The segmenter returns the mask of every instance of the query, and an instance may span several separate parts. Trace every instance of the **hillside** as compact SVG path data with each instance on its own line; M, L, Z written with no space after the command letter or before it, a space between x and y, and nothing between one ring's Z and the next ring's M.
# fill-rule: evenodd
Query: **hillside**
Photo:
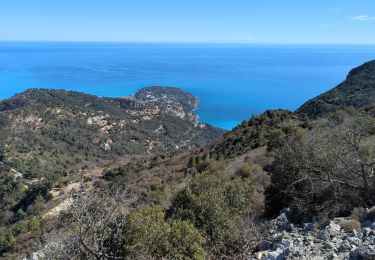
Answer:
M291 112L291 111L279 109L280 110L268 110L261 114L252 116L250 119L243 122L231 131L225 134L216 141L206 147L207 154L211 158L221 159L228 158L232 158L240 156L260 147L270 146L275 145L271 142L277 142L276 138L282 138L290 127L296 126L294 127L305 125L306 123L302 121L299 117Z
M206 124L199 123L194 112L198 103L195 97L177 88L157 87L143 88L133 96L121 98L102 98L77 92L57 90L32 89L8 99L0 102L0 115L3 131L2 146L3 162L19 171L29 173L33 178L35 173L45 172L66 175L72 171L98 160L112 160L120 156L155 154L187 150L202 147L219 137L223 131Z
M306 115L309 117L314 118L326 115L329 113L345 107L350 107L363 108L368 106L372 106L375 102L375 61L370 61L350 71L345 81L340 84L336 87L308 101L299 108L297 109L296 113Z
M225 131L199 122L194 112L198 104L197 99L190 94L177 88L165 87L149 87L140 90L132 96L120 98L103 98L78 92L59 90L32 89L19 94L9 99L0 101L0 218L1 230L6 226L11 227L29 221L32 216L36 216L34 208L36 201L43 201L43 207L60 207L58 203L66 203L60 195L77 187L82 179L88 181L102 175L104 168L143 158L148 158L159 155L167 156L176 152L183 152L202 147L221 136ZM2 233L0 230L0 253L4 249Z

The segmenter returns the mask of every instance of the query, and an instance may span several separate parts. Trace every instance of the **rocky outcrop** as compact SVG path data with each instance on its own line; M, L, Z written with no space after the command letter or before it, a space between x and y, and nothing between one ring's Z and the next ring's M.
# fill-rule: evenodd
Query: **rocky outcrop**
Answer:
M358 230L354 229L350 231L342 229L340 224L347 219L343 218L337 218L330 221L329 224L322 228L317 223L306 223L300 226L296 226L289 222L286 211L277 218L269 222L269 236L260 242L252 255L251 259L268 260L297 259L322 260L324 259L347 260L357 260L361 259L368 260L375 260L375 222L367 221L363 222L363 227Z
M162 112L167 113L180 118L192 121L198 123L198 117L194 113L198 105L198 99L192 95L178 88L173 87L155 86L153 87L147 87L143 88L136 92L133 98L151 108L156 108Z

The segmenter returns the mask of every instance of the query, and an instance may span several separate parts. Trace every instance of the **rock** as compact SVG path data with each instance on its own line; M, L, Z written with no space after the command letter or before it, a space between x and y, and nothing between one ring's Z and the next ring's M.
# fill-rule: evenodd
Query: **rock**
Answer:
M350 252L352 248L352 245L347 241L343 241L345 242L342 242L338 248L338 251L341 252Z
M335 236L339 234L341 229L340 225L337 224L332 221L331 221L329 225L325 227L325 229L321 231L320 232L317 237L319 239L325 241L330 239L330 238Z
M303 226L303 228L302 226L304 232L308 232L313 231L315 227L313 223L304 223Z
M277 251L272 251L268 253L265 255L264 260L283 260L285 258L284 255L283 251L279 250L275 250Z
M367 237L373 233L375 232L370 228L366 227L368 228L363 228L362 233L363 233L363 237Z
M334 260L343 260L350 259L349 254L350 253L338 253L336 258L335 256L333 259Z
M317 237L317 239L319 239L325 241L329 239L330 239L330 235L328 231L327 230L323 230L321 231L320 231Z
M324 248L325 248L331 251L335 248L334 243L332 243L328 241L327 240L324 244Z
M348 237L347 240L351 245L359 246L362 242L361 239L353 237Z
M294 244L292 240L284 239L279 243L277 244L276 248L281 250L284 251L290 248L291 246L292 248Z
M277 217L275 221L276 226L278 231L285 231L283 230L290 232L292 230L293 226L289 221L286 215L286 213L283 213Z
M331 221L329 225L328 226L328 231L330 236L332 237L338 235L340 232L341 226ZM326 228L327 230L327 227Z
M262 254L256 253L252 254L252 259L266 259L270 260L289 259L294 259L323 260L327 259L336 260L375 260L375 230L368 226L358 231L355 229L349 232L344 232L345 230L338 224L343 222L347 218L338 218L331 220L329 224L324 228L319 230L317 225L310 223L305 224L301 226L291 226L284 212L276 219L271 221L273 227L276 233L270 235L270 239L265 239L258 245L257 249ZM282 229L286 226L293 227L289 229ZM314 231L307 231L312 229Z
M262 260L263 256L263 252L257 252L256 255L256 259L258 260Z
M375 260L375 245L360 245L355 252L360 258L360 259L367 260Z
M303 243L303 239L301 238L297 238L293 240L293 244L296 246L301 246L305 243Z
M267 240L263 240L258 244L257 249L257 251L263 251L268 250L270 249L272 245L271 241Z

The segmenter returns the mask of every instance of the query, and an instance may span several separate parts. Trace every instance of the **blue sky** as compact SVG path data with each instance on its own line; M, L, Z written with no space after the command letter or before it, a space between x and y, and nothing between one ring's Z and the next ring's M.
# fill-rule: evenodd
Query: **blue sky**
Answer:
M121 42L198 42L225 43L268 43L275 44L279 43L314 44L375 44L375 0L262 0L109 0L0 0L0 40L4 41L98 41Z

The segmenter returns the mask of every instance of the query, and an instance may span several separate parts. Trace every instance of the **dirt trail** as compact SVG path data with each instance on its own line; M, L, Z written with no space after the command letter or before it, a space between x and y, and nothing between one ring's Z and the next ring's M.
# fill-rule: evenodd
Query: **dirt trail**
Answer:
M15 178L20 177L22 178L23 176L23 174L15 169L11 167L10 170L15 174ZM6 165L2 162L0 162L0 165Z

